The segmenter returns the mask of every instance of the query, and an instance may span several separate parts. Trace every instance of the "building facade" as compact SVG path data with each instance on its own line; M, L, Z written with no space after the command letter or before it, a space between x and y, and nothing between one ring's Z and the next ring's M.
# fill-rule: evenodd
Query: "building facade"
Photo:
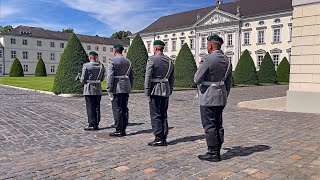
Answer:
M18 58L22 64L25 75L34 75L37 62L41 57L46 65L47 75L53 75L56 73L62 53L67 45L70 34L61 32L57 32L34 27L19 26L9 32L4 34L0 34L0 75L8 75L12 64L15 58ZM81 35L77 35L87 53L91 51L96 51L99 55L99 59L107 68L108 64L108 60L113 56L113 45L118 43L124 45L126 54L129 45L129 41L93 36Z
M217 34L223 38L225 42L222 49L232 62L234 69L243 51L248 49L258 70L266 52L269 52L277 68L282 58L286 57L290 62L291 56L292 13L292 0L269 0L267 4L265 0L239 0L235 2L225 3L217 0L216 6L208 7L166 16L160 18L143 30L139 32L144 42L150 56L152 55L152 43L156 40L163 40L166 44L165 53L173 59L176 58L183 44L187 43L195 57L196 62L199 62L201 58L207 54L206 45L206 39L208 35Z

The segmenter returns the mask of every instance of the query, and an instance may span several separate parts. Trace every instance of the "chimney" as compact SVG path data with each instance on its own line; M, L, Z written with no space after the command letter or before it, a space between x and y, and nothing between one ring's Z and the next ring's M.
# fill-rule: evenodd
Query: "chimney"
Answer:
M197 13L197 20L201 20L199 19L201 18L199 13Z
M216 9L220 9L219 8L222 3L222 0L216 0Z

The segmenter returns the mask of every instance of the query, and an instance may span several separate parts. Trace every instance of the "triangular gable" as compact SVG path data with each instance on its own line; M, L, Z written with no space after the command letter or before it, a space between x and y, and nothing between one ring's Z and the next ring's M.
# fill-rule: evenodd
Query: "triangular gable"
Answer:
M215 9L209 13L197 22L194 26L205 26L215 24L219 24L221 23L235 21L240 20L240 18L233 14L231 14L227 12L223 11L219 9Z

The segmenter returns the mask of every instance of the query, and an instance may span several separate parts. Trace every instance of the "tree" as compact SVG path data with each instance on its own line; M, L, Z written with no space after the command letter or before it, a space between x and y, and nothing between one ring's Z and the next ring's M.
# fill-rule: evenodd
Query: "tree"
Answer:
M53 91L55 94L68 93L82 93L83 87L83 86L77 78L81 73L82 69L84 63L89 62L88 57L88 56L83 48L82 44L74 33L73 32L69 39L68 43L61 57L57 71L54 81Z
M239 61L235 70L234 77L235 84L258 85L259 83L255 65L254 64L253 60L248 50L245 50L241 56Z
M43 77L47 76L47 74L45 64L42 58L41 57L38 61L35 71L35 76L38 77Z
M127 58L131 60L134 73L135 73L135 79L133 87L133 89L142 90L144 89L145 71L148 58L148 54L144 44L140 35L138 33L133 40L131 46L130 46L127 54Z
M117 39L130 40L128 36L132 35L133 34L129 31L119 31L114 33L113 33L111 37Z
M194 57L190 49L186 43L182 46L182 47L179 53L175 62L175 86L178 87L188 88L192 88L196 87L196 84L194 82L194 75L197 70L197 68Z
M278 83L276 75L275 66L271 57L269 53L267 52L264 57L262 62L258 73L258 77L259 83Z
M18 58L15 58L15 59L12 64L9 74L9 77L23 77L24 75L23 69L21 63Z
M278 67L276 73L277 73L277 77L279 82L289 82L290 72L290 65L286 57L284 57Z
M74 33L74 29L70 28L66 29L62 29L62 32L69 33Z
M10 25L6 25L8 26L0 26L0 33L5 33L10 31L14 28Z

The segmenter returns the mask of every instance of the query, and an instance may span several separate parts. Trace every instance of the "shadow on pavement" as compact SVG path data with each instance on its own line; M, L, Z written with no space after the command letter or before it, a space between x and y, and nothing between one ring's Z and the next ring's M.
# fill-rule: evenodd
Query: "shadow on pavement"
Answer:
M179 143L188 142L190 142L203 139L205 138L205 135L199 135L197 136L189 136L173 140L173 141L168 142L168 145L175 145Z
M231 159L235 157L244 156L248 156L252 154L258 152L262 152L271 149L271 147L266 145L254 145L256 146L246 147L237 146L230 148L223 148L223 149L228 151L221 156L223 160Z
M145 134L152 133L152 129L147 129L149 130L143 130L135 132L128 134L126 135L128 136L132 136L140 134ZM175 128L173 127L169 127L169 130Z
M129 123L128 126L137 126L142 125L145 123ZM111 127L106 127L100 128L100 130L111 129L115 128L115 126L113 125L109 126Z

